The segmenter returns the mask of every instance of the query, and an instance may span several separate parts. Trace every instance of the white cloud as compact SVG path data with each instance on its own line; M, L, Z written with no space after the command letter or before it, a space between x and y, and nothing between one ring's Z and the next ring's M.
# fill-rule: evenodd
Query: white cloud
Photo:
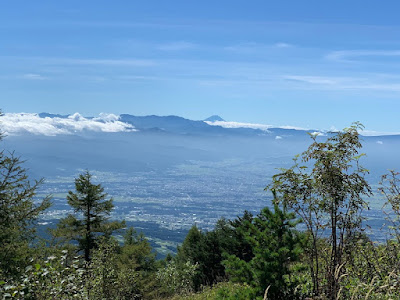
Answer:
M276 128L287 129L302 130L309 130L308 128L304 128L300 127L287 125L279 126L274 126L270 125L273 126L270 128Z
M332 125L329 130L331 132L337 132L340 130L338 129L334 126Z
M302 130L306 130L308 129L292 126L278 126L262 124L250 123L231 122L223 121L217 121L213 122L209 121L203 121L210 125L215 126L220 126L226 128L244 128L259 129L265 131L270 131L267 129L276 128L289 129Z
M383 141L378 141L375 143L382 145L383 143Z
M361 135L366 136L377 136L394 135L400 135L400 132L388 132L378 131L366 130L362 130L360 133Z
M98 117L93 118L93 120L97 121L110 122L114 122L118 121L120 117L119 116L114 114L100 113Z
M317 131L310 133L311 135L316 136L325 136L327 135L323 133L318 131Z
M270 125L259 124L247 123L231 122L221 121L213 121L215 122L208 121L204 121L208 124L214 126L220 126L226 128L244 128L259 129L264 131L268 131L269 128L272 128L272 126Z
M78 113L71 115L67 118L49 118L51 117L40 118L38 114L30 113L7 113L0 117L0 129L7 135L16 135L24 133L29 133L39 135L53 136L63 134L72 134L85 131L102 132L116 132L137 131L129 124L119 121L119 116L112 114L107 114L103 113L93 119L89 119L84 117Z
M282 137L280 136L276 136L275 139L278 140L282 139Z

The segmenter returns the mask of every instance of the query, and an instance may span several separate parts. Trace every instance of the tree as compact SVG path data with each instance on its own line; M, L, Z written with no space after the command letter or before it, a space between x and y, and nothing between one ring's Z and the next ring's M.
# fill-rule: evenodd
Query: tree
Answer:
M400 177L400 173L394 170L390 170L389 173L382 176L381 179L379 190L384 196L386 200L384 205L383 210L386 216L386 220L391 224L389 228L392 234L396 239L399 244L400 242Z
M149 242L143 233L137 233L133 227L129 227L124 235L124 243L119 252L119 260L122 267L130 268L136 271L145 271L143 272L155 271L155 260L156 254L153 250Z
M266 189L272 189L281 195L282 202L301 216L304 220L311 237L312 250L310 260L310 264L314 286L314 295L319 293L319 281L318 236L325 230L324 234L328 236L331 254L330 259L326 264L326 275L327 285L325 291L330 299L336 299L339 291L339 281L346 264L346 253L351 253L351 247L361 230L361 211L368 208L368 204L363 197L372 195L371 189L364 176L369 172L360 165L359 161L363 154L359 154L359 150L362 146L358 130L364 127L359 123L355 123L341 132L333 133L322 142L317 141L317 135L311 135L313 142L306 151L302 153L300 157L303 165L298 164L298 157L296 157L294 166L289 169L282 169L280 173L273 177L273 183ZM311 170L307 164L313 163Z
M123 246L119 247L117 259L117 263L119 271L120 290L124 290L125 294L129 295L128 299L145 298L154 298L155 288L156 284L155 275L157 269L156 264L156 254L153 250L149 242L143 233L137 233L136 230L131 227L126 230L124 237L124 242Z
M252 246L246 237L254 218L252 214L249 211L245 210L242 217L238 216L236 219L228 221L231 229L231 234L229 235L233 238L228 239L230 245L224 248L227 254L233 254L243 260L247 262L251 260L254 255L253 251Z
M273 212L267 207L263 209L258 216L244 224L246 229L246 239L252 248L253 257L247 261L242 258L235 255L226 255L227 259L223 262L226 267L226 272L230 275L230 279L234 282L246 283L253 287L259 296L263 295L268 288L268 299L295 299L295 293L294 288L296 284L288 278L292 272L293 264L299 261L302 251L303 235L294 229L299 221L296 221L294 213L288 213L285 209L281 210L275 202Z
M183 265L189 261L192 265L197 265L197 269L194 277L193 278L193 283L195 290L199 290L202 285L208 284L208 280L207 275L208 274L207 267L208 262L206 259L207 254L206 251L205 235L202 231L198 229L196 225L193 225L186 236L181 246L177 248L177 254L176 258L178 265Z
M63 237L69 240L74 240L78 242L78 251L83 249L85 261L90 261L92 249L96 248L99 237L103 236L106 238L110 237L113 232L124 227L126 223L116 221L110 222L108 221L110 213L113 208L113 198L106 200L107 196L104 192L104 188L99 184L92 184L92 175L87 171L75 178L75 186L76 192L69 191L67 197L68 203L74 210L75 215L69 215L65 218L61 219L54 233L55 237Z
M41 213L51 205L49 196L41 200L35 199L37 188L42 184L43 180L36 181L32 182L28 180L27 170L22 166L23 162L12 153L7 153L1 150L0 155L0 272L7 276L17 275L19 269L23 269L29 255L29 243L33 240L35 232L35 222ZM0 140L3 138L0 132Z

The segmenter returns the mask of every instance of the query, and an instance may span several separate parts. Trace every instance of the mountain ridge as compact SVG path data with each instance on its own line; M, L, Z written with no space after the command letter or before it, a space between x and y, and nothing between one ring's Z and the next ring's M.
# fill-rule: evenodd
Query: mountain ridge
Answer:
M103 113L96 117L85 117L78 113L67 115L43 112L38 114L28 113L8 113L1 117L2 126L6 134L24 134L45 135L52 136L62 134L79 134L77 135L96 133L138 132L149 133L189 135L198 136L233 136L252 137L256 136L267 137L278 139L285 137L299 136L304 137L306 132L313 132L313 130L307 130L294 128L281 128L268 125L247 123L229 122L224 121L220 116L214 115L204 120L193 120L174 115L164 116L153 115L141 116L137 116L129 114L123 114L119 115Z

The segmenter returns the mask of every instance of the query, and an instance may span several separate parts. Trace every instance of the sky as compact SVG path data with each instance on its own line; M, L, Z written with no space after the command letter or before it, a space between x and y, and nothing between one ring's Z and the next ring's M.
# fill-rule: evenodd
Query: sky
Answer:
M400 1L294 1L224 1L173 1L101 1L15 1L1 1L0 18L0 109L7 113L35 113L46 112L62 114L80 113L85 116L96 116L102 113L144 115L178 115L189 119L200 120L216 114L229 121L320 129L343 128L355 121L363 122L367 130L382 132L400 132L400 17Z

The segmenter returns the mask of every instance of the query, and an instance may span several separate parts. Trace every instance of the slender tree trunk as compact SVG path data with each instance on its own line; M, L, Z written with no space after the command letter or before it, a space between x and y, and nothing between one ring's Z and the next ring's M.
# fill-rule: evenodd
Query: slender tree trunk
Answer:
M88 204L87 208L86 227L86 243L84 251L85 259L86 263L90 261L90 256L91 240L91 236L90 217L90 207Z
M315 237L313 235L313 248L315 259L315 273L313 276L315 281L314 288L314 292L317 297L319 294L319 261L317 245L317 241Z
M332 230L331 235L332 233L332 259L331 268L329 276L330 276L329 282L330 286L330 299L335 300L336 300L337 290L337 279L335 275L338 266L337 265L338 254L337 247L337 216L336 211L337 213L336 204L336 200L335 198L333 205L331 214Z

